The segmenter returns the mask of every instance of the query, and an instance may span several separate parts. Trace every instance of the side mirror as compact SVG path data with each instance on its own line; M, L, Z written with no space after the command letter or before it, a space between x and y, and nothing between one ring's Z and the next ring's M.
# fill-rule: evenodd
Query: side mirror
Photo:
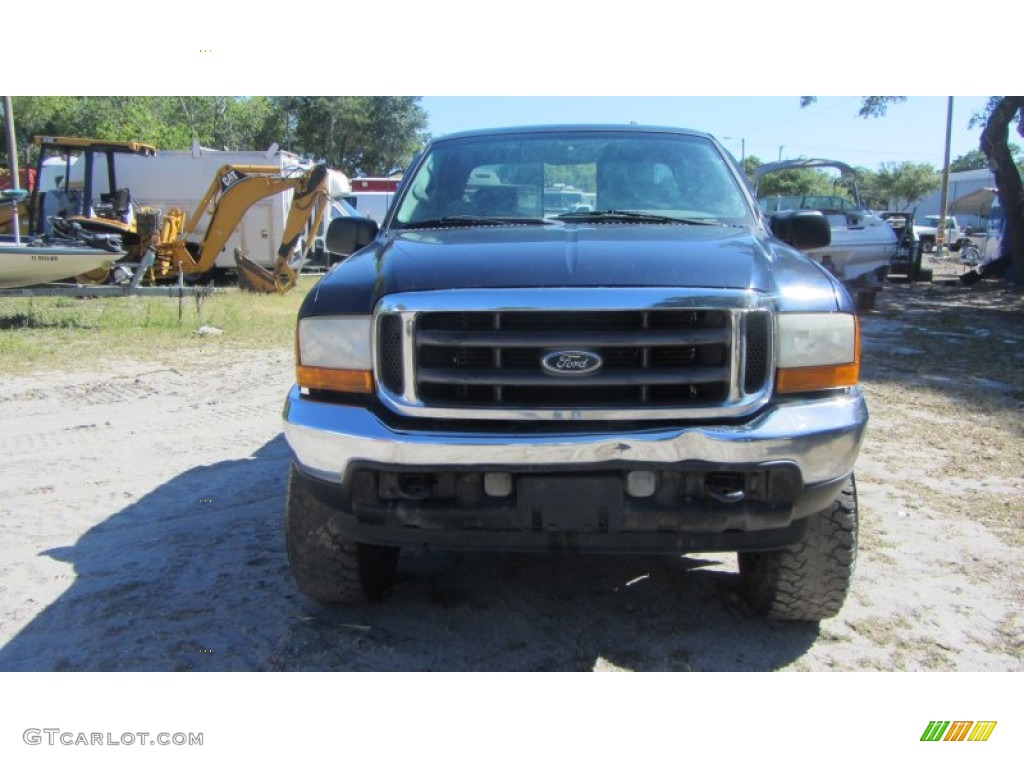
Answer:
M340 217L331 221L325 238L327 249L330 253L348 255L367 245L374 240L379 230L377 223L373 219L352 217Z
M828 246L831 242L831 228L825 216L820 211L788 211L771 215L770 224L772 231L776 237L799 250L804 250Z

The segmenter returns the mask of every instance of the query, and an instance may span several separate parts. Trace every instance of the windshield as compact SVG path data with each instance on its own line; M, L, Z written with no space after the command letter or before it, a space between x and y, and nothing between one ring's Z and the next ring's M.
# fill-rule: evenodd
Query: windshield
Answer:
M706 138L681 134L595 131L506 134L460 138L434 144L406 184L391 226L400 227L543 222L549 220L603 222L602 212L615 212L606 219L620 223L632 213L647 214L648 220L663 223L749 224L751 214L739 183L718 148Z
M848 197L833 195L780 195L759 197L758 202L762 210L767 213L794 210L816 210L827 214L857 212L864 210Z

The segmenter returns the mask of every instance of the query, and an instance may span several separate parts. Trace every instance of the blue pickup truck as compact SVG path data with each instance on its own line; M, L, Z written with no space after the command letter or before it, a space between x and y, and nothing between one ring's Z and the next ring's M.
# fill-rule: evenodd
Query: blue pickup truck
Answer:
M853 469L868 419L859 377L859 324L853 301L834 276L799 251L829 244L828 220L812 210L763 214L734 160L712 136L684 129L630 126L550 126L469 132L434 139L412 163L383 222L344 217L331 223L326 242L332 253L351 253L309 292L298 317L296 379L284 407L285 434L293 455L285 520L287 552L300 591L324 603L382 599L395 579L401 548L672 554L715 551L738 552L740 590L757 613L814 622L838 613L850 587L857 547L857 501ZM547 210L544 191L558 184L582 190L594 204L561 212Z

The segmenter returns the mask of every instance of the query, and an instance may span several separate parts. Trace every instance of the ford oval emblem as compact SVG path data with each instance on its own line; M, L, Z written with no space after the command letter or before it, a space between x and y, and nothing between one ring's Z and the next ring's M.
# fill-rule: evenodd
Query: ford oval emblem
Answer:
M588 351L576 350L557 350L545 354L542 359L542 366L546 373L558 376L576 376L589 375L598 371L603 363L602 358L596 354Z

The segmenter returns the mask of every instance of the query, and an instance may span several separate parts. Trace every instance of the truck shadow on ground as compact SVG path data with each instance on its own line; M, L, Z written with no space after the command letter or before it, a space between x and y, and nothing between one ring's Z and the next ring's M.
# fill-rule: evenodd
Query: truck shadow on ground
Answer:
M385 602L347 607L323 607L297 593L285 557L281 522L289 452L280 436L247 458L189 469L89 530L72 546L46 550L38 554L73 564L75 576L72 586L41 611L0 650L0 670L380 670L583 670L607 668L674 671L774 670L796 662L818 639L818 625L779 623L752 617L736 596L735 555L669 557L403 552L397 585Z

